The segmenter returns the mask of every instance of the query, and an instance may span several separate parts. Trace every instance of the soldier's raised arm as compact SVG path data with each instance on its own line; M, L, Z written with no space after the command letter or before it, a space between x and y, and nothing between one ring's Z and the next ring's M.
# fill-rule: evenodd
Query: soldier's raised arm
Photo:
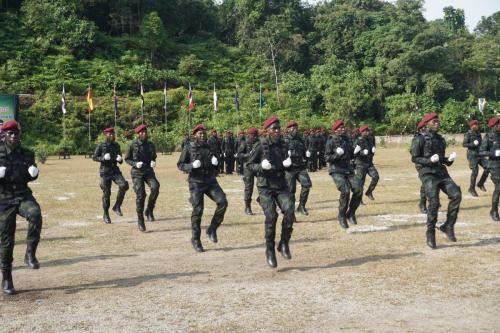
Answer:
M339 160L345 155L343 154L338 154L336 150L337 148L334 141L333 137L330 137L327 142L325 149L325 159L326 161L331 163L337 160Z
M129 145L128 150L125 158L125 162L131 166L134 167L135 165L135 161L133 159L133 142Z
M192 163L191 158L189 152L189 145L191 144L186 144L183 149L177 163L177 166L179 170L189 172L192 170Z
M262 172L261 160L262 150L262 146L259 140L254 145L250 154L249 158L247 162L247 167L255 173L257 174L261 174Z
M473 142L471 142L470 136L471 138L470 132L466 132L464 135L463 143L463 147L468 148L474 148L475 146Z
M149 142L151 143L151 159L152 161L156 161L157 157L156 147L154 143L153 142Z
M98 144L93 155L93 160L97 162L102 162L103 159L102 154L101 144Z
M425 140L422 135L417 135L413 140L411 149L412 161L413 163L417 163L425 166L429 166L435 164L431 162L430 158L426 157L424 157L424 148Z

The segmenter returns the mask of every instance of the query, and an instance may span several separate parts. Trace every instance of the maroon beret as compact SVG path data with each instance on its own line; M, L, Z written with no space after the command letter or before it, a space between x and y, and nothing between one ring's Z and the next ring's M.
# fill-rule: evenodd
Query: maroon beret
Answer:
M273 115L274 116L271 116L267 119L266 119L263 124L264 129L266 129L270 127L273 124L280 121L279 120L278 117Z
M331 131L336 131L340 126L344 126L344 123L342 119L339 119L337 120L333 123L331 129L333 130Z
M110 133L114 133L114 128L110 127L111 128L105 128L103 131L104 134Z
M250 128L249 128L247 132L248 134L253 135L258 135L258 129L254 127Z
M426 126L428 122L434 119L438 118L438 117L437 113L433 112L432 112L428 114L423 118L422 122L423 121Z
M135 131L137 134L146 129L147 129L147 126L144 124L142 124L140 125L135 128Z
M198 131L202 130L206 130L206 127L202 124L198 124L193 128L192 133L193 135L197 133Z
M15 130L19 131L20 129L20 127L18 123L14 120L10 120L5 122L4 122L1 129L3 130L1 131Z
M500 118L498 117L494 117L489 120L488 125L489 128L493 128L499 121L500 123Z
M419 130L427 125L426 124L423 120L419 122L417 126L417 130Z
M287 125L287 128L293 127L295 127L293 126L298 127L298 123L295 121L289 121Z
M474 120L470 120L469 123L469 127L471 127L475 125L479 125L479 121L476 119L472 119Z
M361 125L363 126L359 127L359 131L360 133L366 130L369 130L369 126L367 125Z

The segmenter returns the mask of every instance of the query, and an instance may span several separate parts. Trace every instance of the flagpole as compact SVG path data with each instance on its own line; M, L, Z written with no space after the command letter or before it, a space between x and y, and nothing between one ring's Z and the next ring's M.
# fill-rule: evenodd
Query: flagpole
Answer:
M114 127L116 131L117 123L117 103L116 88L116 84L114 84L113 94L114 112Z
M88 141L89 145L88 146L90 150L91 144L91 132L90 128L91 120L91 112L90 105L88 105L88 137ZM89 93L91 88L89 85L88 95L86 96L89 96Z
M261 82L259 85L259 124L262 124L262 91Z
M166 81L164 84L164 107L165 125L165 143L167 143L168 133L168 126L167 109L167 96ZM166 146L165 148L167 148Z
M238 91L238 87L237 85L235 86L236 92L235 101L237 121L237 133L239 130L239 100Z
M143 85L141 81L141 83L141 124L144 124L144 100Z

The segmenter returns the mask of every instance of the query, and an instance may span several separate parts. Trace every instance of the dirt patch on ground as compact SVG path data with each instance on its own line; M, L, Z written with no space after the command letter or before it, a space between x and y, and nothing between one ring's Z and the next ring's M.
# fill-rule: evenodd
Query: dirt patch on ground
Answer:
M13 276L19 294L12 297L0 295L0 326L2 332L29 332L74 331L110 332L168 331L179 332L337 332L423 332L436 331L459 332L494 332L500 330L500 223L492 222L488 215L491 199L492 182L487 183L488 192L475 199L466 193L469 175L464 149L458 148L458 162L450 169L452 177L462 186L463 198L456 232L459 243L450 243L438 232L438 250L429 250L425 244L425 217L417 211L419 181L405 149L378 149L375 160L381 177L373 202L365 198L358 212L358 226L344 232L337 223L338 192L326 170L311 174L313 185L308 206L311 216L305 217L298 215L291 244L293 259L287 262L279 256L277 269L269 269L265 261L262 210L253 202L254 217L243 215L243 183L238 175L220 177L219 182L226 191L230 205L216 245L210 243L204 234L202 240L207 252L196 254L190 244L190 210L186 176L175 168L178 155L160 157L157 162L157 174L162 186L155 215L159 221L147 224L148 232L138 232L135 217L135 195L131 189L126 195L123 218L112 215L113 224L102 224L98 164L80 156L65 160L50 159L42 166L40 179L32 187L43 209L44 227L38 255L42 268L37 271L26 269L22 261L25 248L26 222L19 217ZM207 198L203 227L208 225L215 206ZM443 194L440 221L445 219L447 200ZM130 168L123 165L124 176L130 181Z

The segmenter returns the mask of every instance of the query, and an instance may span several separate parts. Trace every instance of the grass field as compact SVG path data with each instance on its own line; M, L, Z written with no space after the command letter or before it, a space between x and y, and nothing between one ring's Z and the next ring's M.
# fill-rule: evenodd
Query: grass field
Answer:
M218 180L228 196L229 206L224 223L219 230L219 244L211 244L203 232L202 240L207 252L195 253L190 244L190 212L186 176L176 169L178 154L159 157L156 170L161 186L156 211L157 222L147 223L147 233L138 232L135 213L135 195L131 189L126 195L122 218L112 214L113 223L107 226L102 222L101 197L97 163L82 157L73 157L69 160L49 159L41 168L40 178L31 186L43 210L44 224L38 255L42 267L37 271L27 269L23 263L27 223L22 218L18 219L14 266L14 284L19 293L11 297L0 295L0 332L58 332L67 331L118 332L256 332L500 332L500 224L488 218L493 184L489 181L478 199L467 194L469 173L463 148L455 147L459 158L449 173L462 188L463 198L456 228L458 243L450 243L437 231L438 250L429 250L425 244L425 216L418 213L419 180L405 148L378 149L375 160L381 178L372 202L364 198L366 204L358 209L358 226L343 231L336 220L339 194L326 170L311 174L313 185L308 206L310 217L298 216L291 242L292 260L286 261L278 255L278 269L271 269L266 265L262 211L254 201L253 208L256 216L243 215L243 184L240 176L222 176ZM202 226L207 227L215 206L207 198ZM444 221L447 200L442 194L439 220ZM130 167L122 166L125 177L130 181ZM113 185L113 204L116 189Z

